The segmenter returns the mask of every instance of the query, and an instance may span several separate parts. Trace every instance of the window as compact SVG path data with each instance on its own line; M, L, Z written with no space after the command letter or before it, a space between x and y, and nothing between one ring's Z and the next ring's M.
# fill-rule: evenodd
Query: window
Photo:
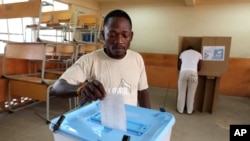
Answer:
M36 32L30 30L25 28L27 25L31 25L38 22L38 18L24 17L23 18L19 17L21 18L4 19L0 19L0 40L12 41L23 42L30 42L35 41ZM47 5L42 7L42 12L55 11L65 10L69 10L69 6L68 4L53 0L43 0L53 5ZM40 33L44 35L40 35L43 39L52 41L61 42L63 39L61 31L52 30L50 31L47 30L45 36L42 30ZM26 2L30 0L28 0L0 0L0 4L6 4L13 3ZM0 54L2 54L4 50L3 44L0 44ZM50 34L49 35L49 36L46 35Z
M56 11L65 10L69 10L69 5L65 3L60 2L51 0L44 0L44 1L49 3L53 5L54 6L49 5L43 6L42 11L43 12Z
M0 19L0 23L1 27L0 33L8 33L8 31L7 20L5 19Z
M67 10L69 9L69 5L61 2L54 1L54 11Z
M4 42L0 42L0 54L3 54L4 53L5 43Z
M44 40L59 42L62 42L64 39L63 34L61 30L57 30L56 29L52 30L40 30L39 33L40 31L39 37ZM43 6L42 11L43 12L58 11L65 10L69 10L69 5L65 3L60 2L52 0L43 0L51 4L53 4L53 6L49 5L47 6Z
M8 25L9 33L20 34L22 34L22 19L20 18L15 18L11 19L8 19Z
M1 26L0 33L0 40L13 41L23 41L23 29L22 24L23 26L22 19L23 18L15 18L13 19L0 19L0 28ZM26 2L30 0L28 0L0 0L0 4L8 4L13 3ZM0 54L3 54L4 52L5 43L0 41Z

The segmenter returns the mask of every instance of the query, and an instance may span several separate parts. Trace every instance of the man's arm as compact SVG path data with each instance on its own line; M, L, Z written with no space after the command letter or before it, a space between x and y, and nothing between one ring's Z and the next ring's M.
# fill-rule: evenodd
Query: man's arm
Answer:
M52 94L55 94L53 95L65 98L68 98L77 96L77 92L76 94L78 87L79 89L80 85L75 85L69 84L66 80L62 79L60 79L56 81L53 85L52 90Z
M148 90L146 88L145 90L139 91L138 92L138 101L140 106L146 108L151 108L149 96Z
M182 62L181 59L178 59L178 67L177 65L178 69L177 67L178 71L180 71Z
M94 80L90 82L84 82L83 84L75 85L69 84L66 80L62 79L58 79L53 86L52 90L52 94L53 94L60 97L66 98L78 96L82 97L83 99L87 99L88 102L94 101L98 99L102 99L107 95L103 86L99 81L95 80Z
M201 69L202 62L203 61L199 60L197 68L197 71L200 71Z

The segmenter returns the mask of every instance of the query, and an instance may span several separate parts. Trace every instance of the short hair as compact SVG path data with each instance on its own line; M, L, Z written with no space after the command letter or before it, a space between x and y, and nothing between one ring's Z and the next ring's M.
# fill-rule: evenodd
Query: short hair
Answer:
M104 20L104 26L107 25L109 18L116 17L122 17L126 18L129 22L131 26L131 30L132 28L132 24L130 16L124 11L119 9L115 9L117 10L113 10L108 13L105 17Z
M194 47L193 46L189 46L185 49L188 50L193 49L194 51Z

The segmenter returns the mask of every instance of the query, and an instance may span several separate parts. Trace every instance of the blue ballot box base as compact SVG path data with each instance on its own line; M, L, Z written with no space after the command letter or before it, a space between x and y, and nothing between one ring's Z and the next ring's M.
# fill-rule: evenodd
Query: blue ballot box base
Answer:
M103 126L101 123L100 102L98 101L90 104L86 106L65 114L65 118L58 129L54 132L53 132L55 141L116 141L122 141L124 136L124 135L128 136L130 141L170 141L171 134L172 128L175 122L175 119L173 115L167 112L163 112L151 109L148 109L129 105L125 105L126 112L127 126L127 130L125 131L118 130ZM50 130L53 131L53 126L59 120L59 116L51 121ZM119 118L118 120L113 122L119 122Z

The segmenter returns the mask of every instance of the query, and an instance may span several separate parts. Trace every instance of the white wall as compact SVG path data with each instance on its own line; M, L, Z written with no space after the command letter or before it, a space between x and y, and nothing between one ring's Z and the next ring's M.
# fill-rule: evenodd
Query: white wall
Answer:
M127 2L122 2L100 3L100 8L102 13L105 14L110 10L119 8L127 11L131 16L133 24L134 37L131 48L137 51L146 52L177 54L178 50L178 36L196 36L200 37L205 36L231 36L232 38L230 57L250 57L250 3L219 4L215 5L200 5L193 7L187 7L183 1L177 0L164 0L152 1L148 0L145 2L133 2L133 4Z

